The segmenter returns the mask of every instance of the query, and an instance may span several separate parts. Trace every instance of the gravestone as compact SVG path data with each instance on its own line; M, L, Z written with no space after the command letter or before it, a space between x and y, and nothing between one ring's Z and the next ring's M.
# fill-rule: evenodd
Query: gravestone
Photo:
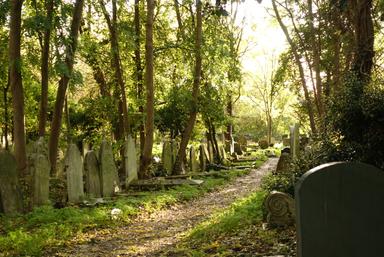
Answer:
M125 164L124 166L126 170L125 171L126 180L125 182L127 186L134 180L138 180L137 161L136 148L134 140L130 135L128 139L124 145L124 160Z
M85 156L84 163L85 183L86 191L89 197L93 197L97 198L101 197L101 182L100 175L99 162L98 162L96 153L92 150L87 151L87 152Z
M99 159L100 165L101 182L102 196L107 197L114 196L115 192L119 191L119 180L116 166L114 160L112 148L111 144L104 140L103 140L101 144L99 153L100 155Z
M290 142L291 154L293 158L296 158L298 154L300 145L299 140L299 126L300 125L296 124L292 126L290 126Z
M241 145L237 142L235 142L234 147L234 152L239 155L242 155L243 153L243 151Z
M291 157L289 153L282 152L278 162L277 165L275 173L281 173L288 172L290 169Z
M190 157L189 159L190 163L189 167L190 165L190 170L192 173L200 171L199 170L199 165L195 150L193 146L191 146L190 151Z
M290 225L294 223L295 215L295 204L294 200L290 195L280 192L276 191L272 191L266 198L264 202L264 206L267 212L267 221L269 225L274 226L286 226Z
M211 142L212 141L208 141L207 146L207 151L208 153L207 158L208 162L212 164L213 162L214 164L214 153L213 146Z
M173 158L171 142L169 141L164 141L163 145L162 156L162 160L164 169L166 173L166 174L170 175L172 173L173 163Z
M43 137L40 137L33 145L32 150L29 156L29 170L32 176L32 202L33 206L38 206L43 205L49 203L49 191L50 171L51 167L50 164L48 151L48 147Z
M17 176L18 172L17 170L16 161L13 155L7 151L0 151L0 212L7 214L15 213L18 212L22 212L23 208L22 201L22 196L18 178Z
M246 137L244 135L240 135L237 139L236 141L238 142L243 149L246 149L247 145L248 145Z
M298 244L298 257L376 257L384 255L383 237L384 233L384 220L383 216L384 206L384 171L369 165L360 163L338 163L325 164L310 170L301 177L295 188Z
M199 157L200 169L203 173L206 169L207 162L206 159L206 148L204 144L201 144L199 147Z
M66 153L64 160L64 173L66 174L67 182L67 186L68 202L73 203L79 203L84 197L83 174L83 165L80 151L75 144L70 144Z

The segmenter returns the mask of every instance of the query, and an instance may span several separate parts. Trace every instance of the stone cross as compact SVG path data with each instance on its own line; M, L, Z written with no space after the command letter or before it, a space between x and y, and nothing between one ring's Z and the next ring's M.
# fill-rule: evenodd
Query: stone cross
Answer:
M138 173L136 148L135 143L132 137L130 135L124 145L124 162L126 181L125 181L127 186L133 181L138 179Z
M296 124L292 126L290 126L290 142L291 154L293 158L296 158L298 154L300 145L299 136L299 126L300 125Z
M99 164L97 157L97 154L92 150L88 150L85 156L84 162L85 184L86 191L89 197L93 197L98 198L102 196L101 187L101 182Z
M0 212L8 214L19 212L23 212L22 196L18 178L18 173L15 159L13 155L7 151L2 151L1 149L0 154Z
M83 174L83 165L82 161L81 154L78 148L75 144L70 144L67 150L64 161L64 172L67 178L67 184L68 202L73 203L79 203L84 197Z
M40 137L33 145L32 151L29 157L29 170L32 176L32 202L33 206L38 206L50 203L49 202L49 191L50 169L51 169L48 152L48 147L43 137Z
M112 148L111 144L104 140L103 140L100 147L100 153L99 151L100 156L99 159L100 165L102 196L105 197L110 197L114 195L119 189L119 179L117 169L114 160Z
M384 255L384 245L383 241L384 229L384 171L369 165L360 163L339 163L325 164L312 169L303 175L298 182L295 189L298 245L298 257L377 257Z

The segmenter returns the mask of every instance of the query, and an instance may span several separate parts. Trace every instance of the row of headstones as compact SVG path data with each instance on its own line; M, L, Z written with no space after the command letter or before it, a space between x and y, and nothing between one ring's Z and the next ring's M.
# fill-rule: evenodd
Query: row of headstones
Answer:
M84 197L86 192L88 197L110 197L119 191L120 183L117 168L115 163L111 144L106 141L102 141L98 155L94 150L88 151L85 155L83 164L81 154L76 145L72 144L69 147L64 160L64 172L66 175L67 181L68 201L74 203L81 201ZM135 143L133 139L130 136L124 144L123 161L122 166L124 170L125 178L125 184L128 185L133 181L138 179L137 168L137 157ZM85 182L83 184L83 170L85 177ZM85 189L82 187L85 184Z
M198 152L193 145L189 148L188 161L188 172L194 172L205 171L208 163L214 163L213 149L211 143L206 144L202 143L199 147ZM163 164L164 169L167 175L172 174L173 167L175 163L178 152L179 147L177 142L173 140L169 141L165 141L163 144L162 158ZM220 158L226 159L226 153L224 147L220 144L219 149Z
M75 144L70 144L66 153L64 160L64 167L63 174L66 180L66 189L69 202L74 203L81 201L84 197L86 192L89 197L107 197L112 196L120 185L116 166L113 157L112 146L104 140L100 147L99 154L92 150L87 152L83 161L80 152ZM31 185L31 201L33 206L37 206L49 203L50 171L50 164L48 156L48 148L43 138L41 138L33 144L32 150L28 155L28 162ZM13 155L7 151L0 151L0 212L9 213L18 212L22 210L22 202L21 191L17 175L17 170L16 161ZM133 139L129 138L124 146L123 166L125 171L127 185L132 181L137 179L137 161L135 144ZM85 176L85 190L84 189L83 173Z

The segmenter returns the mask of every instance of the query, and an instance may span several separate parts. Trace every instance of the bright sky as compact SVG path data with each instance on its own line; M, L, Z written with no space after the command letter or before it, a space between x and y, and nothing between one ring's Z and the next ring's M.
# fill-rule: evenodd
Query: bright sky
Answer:
M244 56L242 60L243 67L243 71L249 73L253 73L257 72L257 67L263 67L266 60L266 57L277 56L287 47L285 37L278 24L271 15L273 13L272 8L271 1L265 0L260 4L255 0L244 0L246 1L240 4L238 16L239 20L245 17L244 38L244 47L247 47L248 51Z

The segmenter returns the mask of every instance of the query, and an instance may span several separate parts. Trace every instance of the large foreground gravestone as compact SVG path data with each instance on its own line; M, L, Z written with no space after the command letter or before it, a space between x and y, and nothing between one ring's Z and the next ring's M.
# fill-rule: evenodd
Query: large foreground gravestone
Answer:
M50 165L48 151L48 147L43 137L42 137L33 144L33 148L31 153L29 156L29 170L32 176L32 202L34 206L43 205L49 203L49 190L50 170L51 166Z
M117 190L118 192L119 186L119 180L116 166L114 160L112 148L111 144L103 140L100 147L100 155L99 159L100 165L102 192L102 197L109 197L114 195Z
M132 181L138 180L138 172L137 161L136 148L134 140L130 135L128 139L124 145L124 158L125 166L124 164L125 169L126 183L127 187Z
M94 197L98 198L101 197L101 184L100 173L99 164L96 153L92 150L86 152L86 154L84 160L85 185L85 188L87 193L89 197Z
M296 186L296 205L298 248L298 257L375 257L384 256L384 171L369 165L360 163L330 163L314 168L303 175Z
M18 177L17 176L18 172L17 170L16 161L13 155L7 151L0 151L0 212L3 212L7 214L18 212L22 212L22 200L21 189L19 185Z
M66 173L67 180L67 184L68 202L73 203L79 203L84 197L83 174L83 165L80 151L75 144L69 144L67 152L64 161L64 173Z

